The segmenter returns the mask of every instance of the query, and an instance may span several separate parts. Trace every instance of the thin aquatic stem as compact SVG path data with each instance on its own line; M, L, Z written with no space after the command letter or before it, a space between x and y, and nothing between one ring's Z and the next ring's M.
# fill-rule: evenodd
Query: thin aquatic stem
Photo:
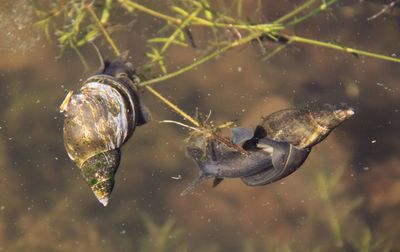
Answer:
M185 128L187 128L194 131L201 133L202 133L202 132L199 128L193 127L177 121L171 120L161 120L163 121L159 121L159 123L166 123L179 125Z
M305 9L309 7L314 4L317 0L310 0L306 2L305 2L301 5L290 12L281 17L273 22L274 23L282 23L287 20L295 16L299 13L303 11Z
M180 115L189 121L194 125L197 127L200 127L200 124L194 119L186 113L176 105L170 101L158 92L153 88L149 86L146 86L146 89L151 92L151 93L162 101L175 111Z
M291 12L270 24L253 25L245 24L227 24L214 22L195 16L190 24L193 25L198 25L223 28L234 28L248 31L252 33L273 34L273 33L278 34L279 31L286 27L296 25L308 19L325 10L339 0L332 0L324 1L320 6L304 15L291 21L283 26L279 23L289 19L308 7L315 1L309 0ZM365 51L338 45L331 43L305 38L298 36L283 36L294 42L308 44L312 44L318 46L325 47L346 52L389 61L400 63L400 59L380 54ZM145 81L139 84L140 86L144 86L166 80L175 77L204 63L217 56L227 50L236 46L234 45L228 45L187 66L176 71L150 80ZM130 0L119 0L120 4L126 5L153 16L176 24L180 24L184 21L182 19L173 17L156 11ZM285 47L281 47L273 56ZM191 15L185 12L184 15Z
M268 54L262 58L262 61L266 61L269 60L280 52L287 47L293 42L290 41L285 44L281 45L277 47L272 51Z
M174 71L156 78L145 81L143 81L138 84L140 88L141 87L148 86L148 85L158 83L172 78L180 75L188 71L193 69L198 66L214 58L219 55L220 55L221 52L225 51L230 48L223 48L221 49L216 51L210 54L191 64L179 69L179 70Z
M118 2L122 4L124 6L129 8L126 9L134 8L132 9L136 9L147 14L155 17L161 19L177 24L179 24L183 21L181 19L169 16L170 15L166 15L140 4L133 1L125 0L119 0Z
M215 132L206 128L182 110L176 105L170 101L158 92L153 88L149 86L145 86L145 88L162 101L184 118L191 122L194 125L201 131L209 134L215 139L238 151L243 154L246 154L246 151L239 146L233 143L228 139L219 135ZM104 28L102 22L96 22L105 37L109 39L106 40L111 44L114 51L117 56L120 55L120 51L109 34ZM89 7L88 11L92 10L91 14L95 20L99 20L97 16L93 10ZM239 44L239 40L231 44L233 46ZM249 38L249 42L252 38ZM243 39L243 44L245 41Z
M200 7L197 9L184 20L180 25L174 32L167 40L163 46L161 50L161 54L163 54L168 48L175 39L179 34L199 13L199 12L204 8Z
M180 75L188 71L193 69L202 64L220 55L224 52L230 49L247 43L255 39L261 35L261 33L253 33L243 38L238 40L231 43L226 46L216 50L213 52L205 56L191 64L179 69L179 70L172 72L169 73L156 78L141 82L138 85L141 87L156 83L158 83L169 79Z
M107 31L104 27L100 20L97 16L92 7L92 4L85 5L87 10L92 17L98 27L101 31L112 48L117 55L120 55L121 53L120 51Z
M310 18L323 11L324 11L333 4L337 2L339 0L331 0L327 1L324 1L320 6L304 15L298 18L294 18L294 20L290 22L285 24L286 27L290 26L294 26Z
M270 32L280 30L284 28L281 24L258 24L254 25L244 24L236 24L215 22L207 20L203 18L198 17L194 17L190 25L200 26L204 26L222 28L232 28L248 30L257 30L266 32ZM130 0L119 0L119 2L129 10L131 8L136 9L154 17L173 23L180 25L184 20L156 11L145 6ZM185 12L184 15L190 15Z
M184 118L191 122L191 123L197 127L201 125L194 119L182 110L176 105L170 101L161 94L151 87L147 86L146 88L147 90L166 104L176 112ZM113 49L115 54L118 56L121 54L119 49L116 45L114 41L108 33L98 18L91 5L87 5L86 8L91 15L95 21L97 25L102 32Z
M325 42L317 40L311 39L306 38L298 36L285 36L287 37L289 41L294 42L306 44L316 45L316 46L328 48L348 53L357 55L361 55L379 59L400 63L400 58L397 58L380 54L370 52L352 48L335 44L330 42Z

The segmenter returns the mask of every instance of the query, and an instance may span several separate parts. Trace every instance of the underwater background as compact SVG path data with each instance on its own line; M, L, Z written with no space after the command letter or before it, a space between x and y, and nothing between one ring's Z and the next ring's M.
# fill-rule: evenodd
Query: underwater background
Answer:
M154 121L136 129L134 136L122 149L122 158L110 204L106 207L101 206L65 152L62 135L63 116L59 112L59 107L68 90L78 90L82 82L100 66L98 55L89 43L80 49L91 69L86 70L74 50L66 50L61 58L56 41L49 42L39 30L31 28L36 19L34 1L26 0L0 2L0 165L0 251L283 251L400 251L400 97L399 80L400 64L341 52L309 45L293 44L268 61L262 61L257 44L251 44L234 49L184 74L154 85L162 93L191 115L198 109L206 114L212 110L211 118L217 125L233 119L242 126L255 128L261 117L280 109L328 103L333 104L345 103L354 107L356 115L341 125L324 141L316 146L303 166L289 177L272 184L260 187L247 187L238 179L228 179L213 189L210 180L202 184L195 193L182 197L178 195L198 174L198 168L185 154L185 140L189 132L183 128ZM296 34L396 57L400 54L400 11L398 7L372 20L367 19L380 11L384 1L355 1L340 1L329 11L320 14L292 29ZM132 62L138 66L146 62L146 39L158 31L163 24L153 18L140 13L134 16L116 12L112 13L118 22L131 25L112 33L121 50L129 50ZM197 48L170 48L167 60L172 68L183 66L202 54L202 47L209 34L193 31ZM261 17L251 17L260 23L276 19L303 1L262 1ZM181 120L177 114L143 90L140 95L156 120ZM115 58L113 52L103 38L94 41L106 58ZM243 16L250 15L257 4L257 0L243 1ZM158 10L167 11L167 1L140 1Z

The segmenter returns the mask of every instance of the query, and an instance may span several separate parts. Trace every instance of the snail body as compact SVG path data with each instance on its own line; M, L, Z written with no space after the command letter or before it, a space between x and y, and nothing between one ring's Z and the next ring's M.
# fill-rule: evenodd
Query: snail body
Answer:
M307 158L313 146L327 137L332 130L345 120L353 115L354 111L350 108L341 108L337 109L331 105L322 109L310 111L311 110L291 109L278 111L266 117L262 121L253 132L243 128L232 128L232 142L240 146L247 151L247 155L241 153L226 146L222 143L216 143L213 141L207 145L207 154L203 153L200 147L188 146L187 151L190 157L195 160L200 169L200 176L182 193L183 195L191 191L201 182L208 178L214 178L214 186L218 185L224 178L230 178L234 177L241 178L246 185L253 186L259 186L268 184L281 179L289 175L298 169L304 162Z
M134 71L132 64L126 61L125 57L120 57L112 62L108 62L98 74L90 77L84 82L79 92L74 94L70 92L60 107L65 116L63 132L64 132L64 144L70 158L81 170L83 177L94 193L97 198L103 205L107 205L114 185L114 178L120 162L121 146L132 136L136 126L146 123L149 117L137 94L133 83Z
M293 146L284 142L278 142L264 137L264 131L261 127L257 127L254 133L245 128L232 128L232 143L240 146L246 151L246 155L213 139L207 141L206 150L205 154L201 147L203 140L196 139L186 149L188 156L194 160L200 169L200 174L180 195L184 195L190 192L200 183L206 179L210 178L214 178L214 187L218 185L224 178L243 178L246 184L248 177L249 183L259 183L264 177L264 172L268 171L268 177L275 177L284 174L288 174L294 171L297 163L304 160L297 158L304 155L298 155L299 153L292 149ZM308 151L303 153L308 156ZM259 175L263 175L261 179Z
M263 151L249 151L245 154L231 148L213 139L207 140L203 139L199 142L206 140L206 152L205 154L200 145L196 144L189 145L186 149L187 155L195 161L200 170L200 174L181 194L182 196L194 190L195 187L203 181L209 178L214 178L214 186L218 185L224 178L232 178L247 177L259 173L272 166L271 154ZM199 139L194 140L199 141Z
M187 150L193 158L197 161L203 172L211 176L225 178L232 178L237 177L248 176L264 170L265 167L271 165L271 161L268 154L258 151L254 151L244 155L237 151L232 150L228 150L224 152L221 152L222 155L216 159L208 159L206 155L198 148L194 148Z

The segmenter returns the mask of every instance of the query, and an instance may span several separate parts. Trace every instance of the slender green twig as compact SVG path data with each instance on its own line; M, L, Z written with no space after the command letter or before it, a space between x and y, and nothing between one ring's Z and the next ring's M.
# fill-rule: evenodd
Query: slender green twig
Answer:
M121 53L120 51L109 34L106 30L94 11L91 4L86 5L86 7L87 10L92 17L96 24L103 34L110 45L117 55L120 55Z
M273 23L282 23L287 20L295 16L299 13L303 11L305 9L309 7L314 4L317 0L310 0L297 7L292 11L286 14L280 18L274 21Z
M306 38L297 36L288 36L289 41L307 44L309 44L332 49L337 50L348 53L358 55L362 55L374 58L390 61L400 63L400 58L390 57L392 56L386 56L381 54L373 53L356 49L335 44Z
M159 77L149 80L138 83L140 87L146 86L151 84L158 83L177 76L195 68L200 65L220 55L224 52L234 47L236 47L247 43L255 39L261 35L261 33L254 33L241 39L233 42L222 48L216 50L191 64L179 69L179 70L175 71Z
M84 68L86 72L89 68L89 67L84 57L78 48L73 41L70 40L70 46L75 52L78 56L84 67Z
M197 127L200 127L200 124L194 119L177 106L173 103L167 99L158 92L151 87L152 86L146 86L147 90L149 91L158 98L166 104L183 117L189 121L194 125Z
M151 84L158 83L172 78L180 75L188 71L193 69L202 64L218 56L219 55L223 52L227 50L232 47L228 46L230 47L225 47L214 52L210 54L191 64L179 69L179 70L172 72L169 73L156 78L145 81L140 82L139 85L141 87L147 86Z
M145 88L162 101L184 118L191 122L191 123L197 127L207 136L211 136L215 139L238 151L243 154L247 155L247 152L239 146L233 143L228 139L219 135L214 131L207 128L203 126L197 121L182 110L176 105L170 101L150 86L145 86ZM99 20L96 14L93 10L91 5L89 5L86 7L90 13L101 31L106 38L108 42L112 47L116 55L120 55L120 51L109 34L104 28L102 22L97 22Z
M294 26L310 18L323 11L324 11L333 4L337 2L339 0L328 0L330 1L325 1L317 8L298 18L296 18L292 21L284 25L287 27L290 26Z
M147 90L148 90L154 95L170 107L184 118L191 122L192 124L196 126L200 126L200 124L194 119L186 113L173 103L167 99L162 95L154 89L148 85ZM98 18L91 5L87 5L86 8L91 15L95 21L97 25L113 49L116 55L118 56L120 55L120 51L111 37L105 29L103 25Z
M175 39L178 35L180 33L181 33L184 28L196 17L203 8L201 6L198 8L183 21L180 25L174 32L167 40L163 46L161 50L161 53L164 53L170 45Z
M169 16L161 13L142 5L137 3L133 1L125 0L119 0L119 2L129 10L131 11L134 9L136 9L140 11L150 15L176 24L180 24L182 21L181 19Z
M393 62L400 63L400 58L397 58L380 54L370 52L343 46L329 42L325 42L317 40L302 37L298 36L290 36L286 35L282 37L287 38L288 42L287 43L278 47L269 54L262 59L264 60L268 60L274 56L279 52L290 44L295 42L300 43L313 45L321 47L329 48L335 50L359 56L360 55L378 59L389 61Z
M268 54L262 58L262 61L266 61L269 60L281 51L291 44L291 41L288 42L288 43L281 45L277 47L272 51Z
M238 17L242 17L242 11L243 5L242 0L236 0L236 7L237 15Z
M267 32L277 31L284 28L281 24L258 24L254 25L244 24L229 24L217 22L210 21L203 18L195 17L191 23L193 25L213 27L224 28L232 28L250 30L257 30ZM129 0L119 0L122 6L126 7L128 11L133 11L131 10L136 9L154 17L168 21L179 25L184 21L179 18L173 17L151 9L144 6L133 1ZM189 15L187 12L180 11L181 14ZM174 9L177 10L177 8Z
M296 9L295 10L272 23L272 24L251 25L243 24L226 24L213 22L196 16L194 16L191 25L200 25L214 27L226 27L246 30L254 34L258 34L258 32L263 32L259 35L266 34L272 34L277 32L283 28L282 26L273 26L278 25L278 21L286 20L301 12ZM285 35L289 41L308 44L312 44L323 47L339 50L345 52L357 54L394 62L400 62L400 59L392 57L351 48L311 39L305 38L298 36L291 36ZM143 86L156 83L175 77L204 63L214 58L224 52L236 46L235 44L231 44L216 51L189 65L178 70L153 79L142 82L138 85ZM178 24L183 23L182 19L176 18L153 10L130 0L119 0L119 2L126 6L130 6L150 15ZM336 0L328 0L312 11L286 24L285 26L293 26L300 23L326 9L338 1ZM299 8L304 9L308 7L314 2L309 1L299 7ZM279 51L285 47L280 47L278 51ZM277 53L276 50L273 55L271 57ZM255 38L251 35L252 39Z

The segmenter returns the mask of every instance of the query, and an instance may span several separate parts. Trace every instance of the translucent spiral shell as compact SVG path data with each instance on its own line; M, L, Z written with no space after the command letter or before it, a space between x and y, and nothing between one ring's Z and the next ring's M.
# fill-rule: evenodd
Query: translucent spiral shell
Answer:
M119 90L108 84L103 84L115 81L108 77L103 77L100 81L93 78L89 79L82 87L79 94L71 95L68 105L65 109L64 134L64 141L67 152L70 158L80 167L87 159L95 154L119 148L125 141L132 132L135 124L134 119L135 110L130 109L134 106L132 102L128 107L126 101Z
M83 177L92 189L98 199L103 205L107 205L109 197L114 185L114 176L118 168L120 160L120 148L132 134L136 125L136 112L135 107L137 103L134 91L113 77L106 75L95 75L87 80L80 89L80 93L75 94L69 93L60 108L65 114L64 126L64 141L65 147L69 156L76 164L81 169Z
M308 156L313 146L325 139L330 133L334 129L347 119L354 115L354 110L346 106L339 107L327 105L320 109L313 110L293 109L289 109L278 111L264 118L259 127L264 131L263 136L259 136L259 142L268 141L271 139L279 143L287 145L288 149L282 148L280 151L281 155L276 155L276 159L272 154L273 169L268 169L241 179L246 184L252 186L256 186L268 184L281 179L289 175L298 169L304 162ZM283 165L275 164L274 159L279 160L281 157Z
M354 115L354 110L349 107L340 107L340 108L330 105L326 105L323 108L314 110L296 109L288 109L275 112L264 118L260 124L266 131L267 137L276 141L287 142L294 145L298 148L303 149L311 147L320 142L328 136L331 131L347 119Z

